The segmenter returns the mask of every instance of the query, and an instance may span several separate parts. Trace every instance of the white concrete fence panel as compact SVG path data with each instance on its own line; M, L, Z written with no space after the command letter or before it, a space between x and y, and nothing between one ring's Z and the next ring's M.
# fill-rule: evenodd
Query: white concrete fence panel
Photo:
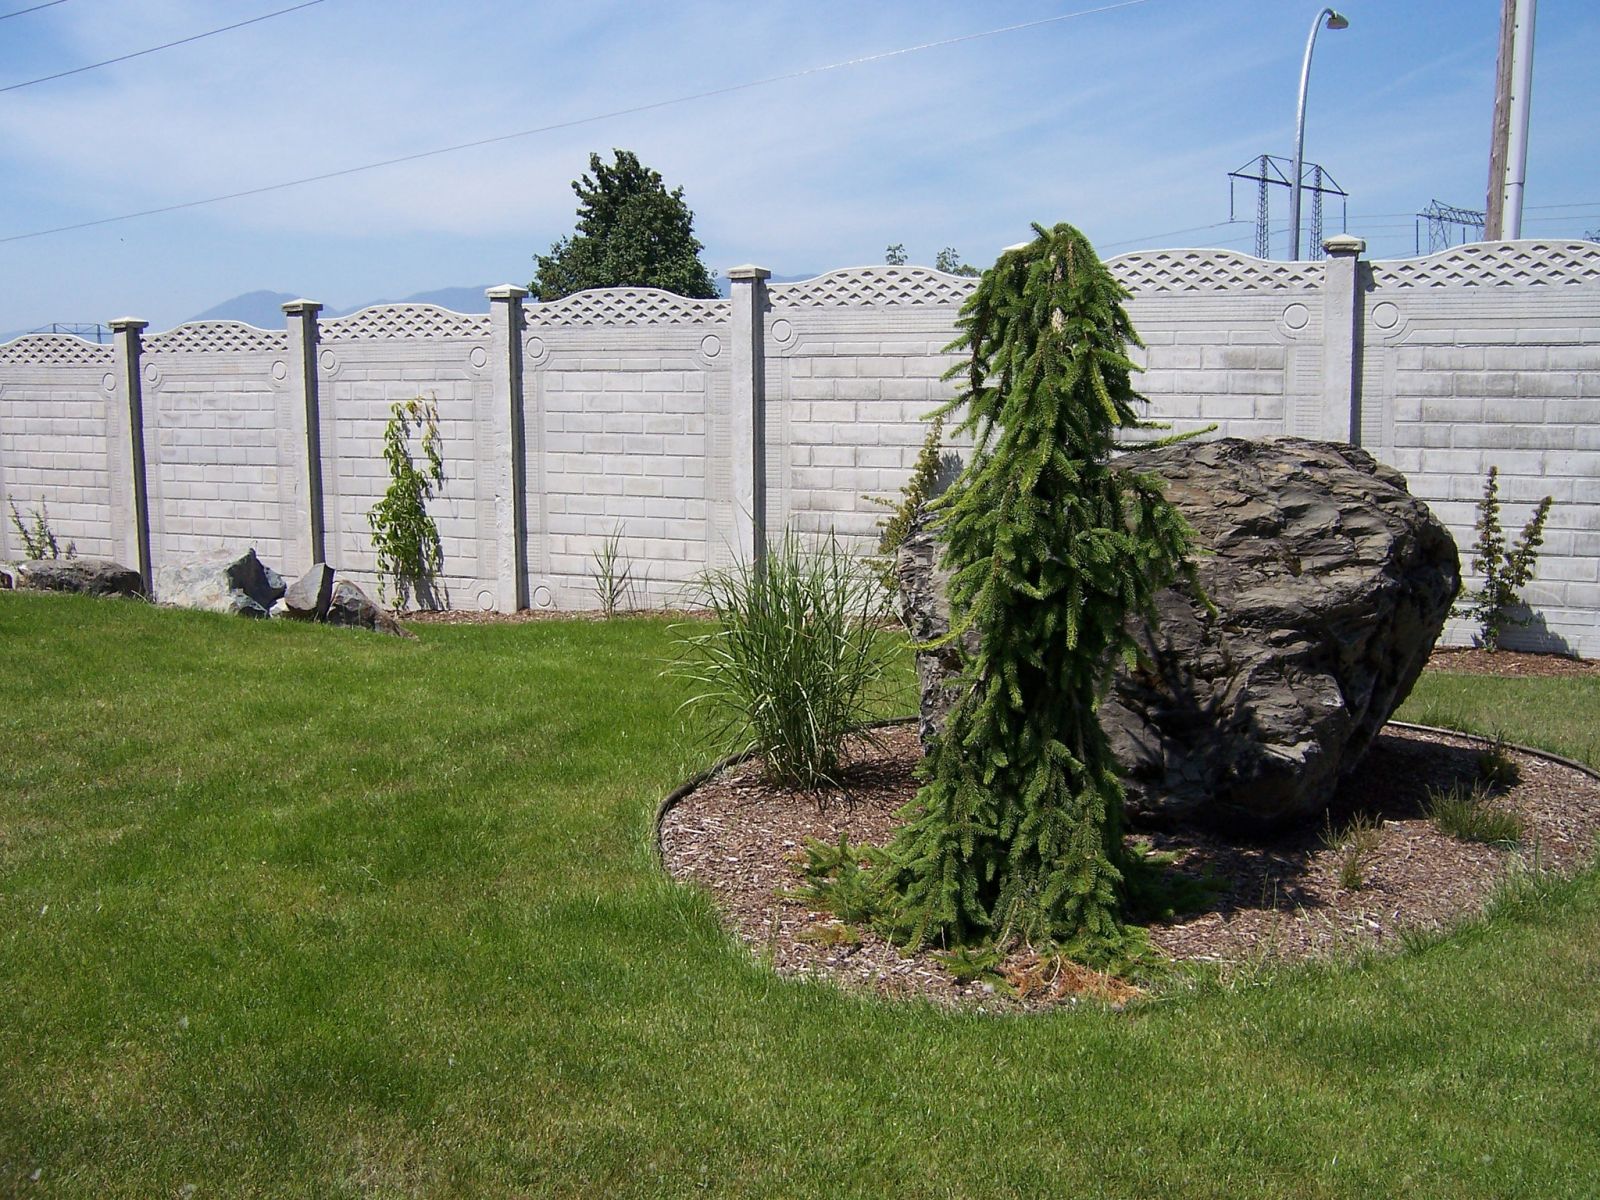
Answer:
M885 510L867 497L896 495L915 461L930 412L954 394L947 348L974 281L912 266L838 270L805 282L774 284L759 266L730 270L731 299L692 300L649 289L609 289L531 305L521 287L492 288L488 316L398 304L325 321L311 300L286 305L286 332L211 321L149 335L137 319L116 320L110 347L60 335L30 335L0 346L0 497L26 512L45 504L59 539L141 568L223 544L252 543L264 560L292 575L320 559L370 584L375 566L366 514L388 485L380 446L391 403L425 395L439 405L447 482L432 508L445 550L442 588L454 608L595 607L595 553L614 534L633 573L635 605L681 604L704 569L752 556L768 532L834 533L869 550ZM1282 434L1353 441L1402 471L1470 554L1475 508L1489 466L1499 467L1506 528L1516 531L1541 495L1556 497L1530 602L1538 620L1508 643L1600 656L1600 245L1556 240L1474 244L1413 261L1365 262L1358 238L1331 238L1324 262L1270 262L1219 249L1146 251L1110 259L1143 342L1140 384L1153 418L1249 438ZM22 554L7 511L0 558ZM1464 643L1471 630L1452 622L1446 639Z

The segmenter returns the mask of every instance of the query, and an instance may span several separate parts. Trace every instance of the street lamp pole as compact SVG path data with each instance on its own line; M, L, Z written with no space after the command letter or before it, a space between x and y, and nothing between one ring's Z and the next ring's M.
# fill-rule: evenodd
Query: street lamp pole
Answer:
M1340 30L1348 27L1348 19L1330 8L1322 8L1313 22L1306 46L1299 89L1296 126L1296 144L1290 196L1291 260L1298 260L1300 256L1301 175L1303 168L1303 151L1306 103L1312 55L1317 34L1325 21L1329 30Z

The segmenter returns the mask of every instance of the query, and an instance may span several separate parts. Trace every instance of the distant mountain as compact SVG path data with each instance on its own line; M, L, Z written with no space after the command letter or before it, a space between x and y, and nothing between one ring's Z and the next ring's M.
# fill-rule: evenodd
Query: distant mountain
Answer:
M215 320L234 320L265 329L278 329L287 326L282 304L300 297L291 294L259 290L235 296L189 319L194 321ZM343 316L374 305L405 303L430 304L464 313L487 313L490 305L484 293L489 285L478 287L451 287L422 292L399 299L378 299L347 307L327 306L322 311L322 317Z
M490 284L477 287L451 287L418 293L398 301L387 300L370 302L374 304L403 303L429 304L460 313L486 313L490 311L490 304L485 293Z
M195 321L226 320L240 321L261 329L280 329L286 327L286 318L281 306L285 303L299 298L291 294L260 290L242 294L225 301L191 318Z
M234 320L265 329L282 329L287 324L281 305L298 297L288 293L259 290L245 293L222 302L191 318L195 321L216 320ZM487 313L490 305L485 293L490 285L440 288L421 292L398 299L377 299L346 307L327 306L322 311L323 318L342 316L376 305L404 303L433 305L461 313ZM793 282L814 278L817 272L771 276L769 283ZM719 294L725 298L729 293L727 279L719 274L716 281Z

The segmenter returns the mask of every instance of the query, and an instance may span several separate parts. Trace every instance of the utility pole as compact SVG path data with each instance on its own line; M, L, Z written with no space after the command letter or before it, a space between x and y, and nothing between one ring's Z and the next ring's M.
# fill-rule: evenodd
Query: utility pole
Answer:
M1492 123L1489 176L1486 200L1485 237L1491 241L1520 237L1523 194L1525 182L1536 0L1502 0L1501 32L1497 61L1497 81Z

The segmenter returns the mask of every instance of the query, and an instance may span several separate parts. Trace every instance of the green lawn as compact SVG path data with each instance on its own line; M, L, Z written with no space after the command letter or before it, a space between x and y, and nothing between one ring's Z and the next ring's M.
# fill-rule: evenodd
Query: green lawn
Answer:
M1600 873L1536 893L1438 945L1345 970L1299 969L1180 992L1136 1010L997 1019L873 1001L775 978L724 936L704 898L659 876L648 844L652 807L701 757L677 732L678 691L657 674L672 637L657 620L423 628L419 642L151 609L130 603L0 593L0 1196L904 1195L909 1196L1594 1196L1600 1192ZM1408 711L1593 756L1600 688L1579 683L1426 679Z

